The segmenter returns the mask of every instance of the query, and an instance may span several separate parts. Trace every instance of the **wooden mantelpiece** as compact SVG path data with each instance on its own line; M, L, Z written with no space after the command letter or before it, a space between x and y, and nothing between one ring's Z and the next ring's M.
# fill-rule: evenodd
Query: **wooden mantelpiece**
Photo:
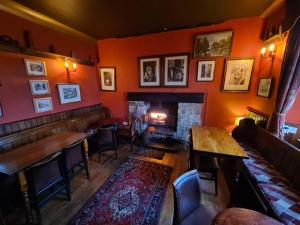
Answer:
M5 53L9 53L22 54L32 56L57 60L63 60L63 61L67 60L75 63L84 65L89 66L94 66L94 62L87 60L79 59L71 57L53 53L42 51L32 49L23 47L15 47L2 44L0 44L0 51Z

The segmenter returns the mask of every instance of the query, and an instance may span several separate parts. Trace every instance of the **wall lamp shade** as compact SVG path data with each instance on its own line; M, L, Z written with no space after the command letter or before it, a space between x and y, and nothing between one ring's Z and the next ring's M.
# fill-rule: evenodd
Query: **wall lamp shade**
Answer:
M238 126L241 120L245 118L241 116L238 117L236 117L234 124L234 125Z
M275 57L276 53L276 48L275 44L271 44L267 47L269 48L263 47L261 50L261 57L263 58L267 57L267 51L269 52L268 57L269 57L273 59Z
M76 63L71 63L65 62L65 65L68 75L72 72L76 72L77 67Z

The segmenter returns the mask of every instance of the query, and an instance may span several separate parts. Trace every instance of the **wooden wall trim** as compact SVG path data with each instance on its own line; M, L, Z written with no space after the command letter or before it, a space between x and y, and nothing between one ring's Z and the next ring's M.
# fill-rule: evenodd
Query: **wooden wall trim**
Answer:
M0 10L2 10L9 13L30 21L56 30L64 33L70 35L86 40L91 42L96 43L97 39L77 30L53 19L40 13L11 0L0 0Z

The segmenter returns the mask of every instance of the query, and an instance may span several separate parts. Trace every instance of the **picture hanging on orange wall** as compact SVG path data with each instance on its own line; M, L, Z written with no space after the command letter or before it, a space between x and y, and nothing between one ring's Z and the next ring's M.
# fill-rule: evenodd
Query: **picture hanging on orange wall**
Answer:
M215 64L215 60L202 60L198 62L197 80L198 81L213 81L214 79Z
M104 91L116 91L116 68L114 67L101 67L99 70L99 75L101 86L101 90Z
M166 56L164 59L164 86L169 87L187 87L188 85L188 68L189 58L188 54L183 54L185 55L170 56Z
M250 80L251 80L252 70L254 62L254 59L227 59L226 62L225 74L224 74L222 90L224 91L239 92L244 92L249 90Z
M195 36L193 58L210 57L226 57L230 56L232 43L233 31L220 31L222 32L218 32L203 34L198 34Z
M140 76L140 87L159 87L160 85L160 58L158 57L150 57L146 58L139 58Z
M25 59L25 65L27 73L27 75L32 76L47 76L46 67L45 62L43 61L27 59Z
M259 80L259 84L257 92L257 96L268 98L270 98L272 89L273 80L272 76L271 78L260 78Z

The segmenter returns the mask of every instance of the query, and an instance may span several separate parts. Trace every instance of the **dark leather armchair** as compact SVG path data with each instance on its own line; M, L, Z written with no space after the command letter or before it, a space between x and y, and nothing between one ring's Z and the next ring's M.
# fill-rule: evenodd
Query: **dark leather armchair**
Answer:
M115 129L112 127L107 127L105 128L98 128L97 131L95 138L93 138L92 144L99 154L99 162L101 162L101 154L102 152L111 151L115 151L115 157L117 160L117 142L116 138Z
M81 140L71 145L64 148L63 153L64 164L65 170L68 176L69 177L74 174L74 171L75 167L85 168L85 171L87 179L89 179L89 172L88 163L85 154L84 139Z
M136 135L135 126L137 119L136 119L128 126L124 127L120 127L117 132L118 141L123 138L129 141L131 147L131 151L133 151L133 143L134 143L136 139Z
M201 198L200 179L197 170L192 170L182 175L174 181L173 185L174 195L174 216L173 225L211 225L213 218L212 214L209 211L205 206L201 204Z
M71 196L69 183L67 178L64 172L63 165L62 157L61 153L57 153L52 156L30 167L26 171L26 175L28 182L29 190L29 194L32 206L36 212L37 216L38 223L40 224L42 220L40 210L43 205L49 200L53 198L58 194L63 193L66 195L68 200L71 200Z

